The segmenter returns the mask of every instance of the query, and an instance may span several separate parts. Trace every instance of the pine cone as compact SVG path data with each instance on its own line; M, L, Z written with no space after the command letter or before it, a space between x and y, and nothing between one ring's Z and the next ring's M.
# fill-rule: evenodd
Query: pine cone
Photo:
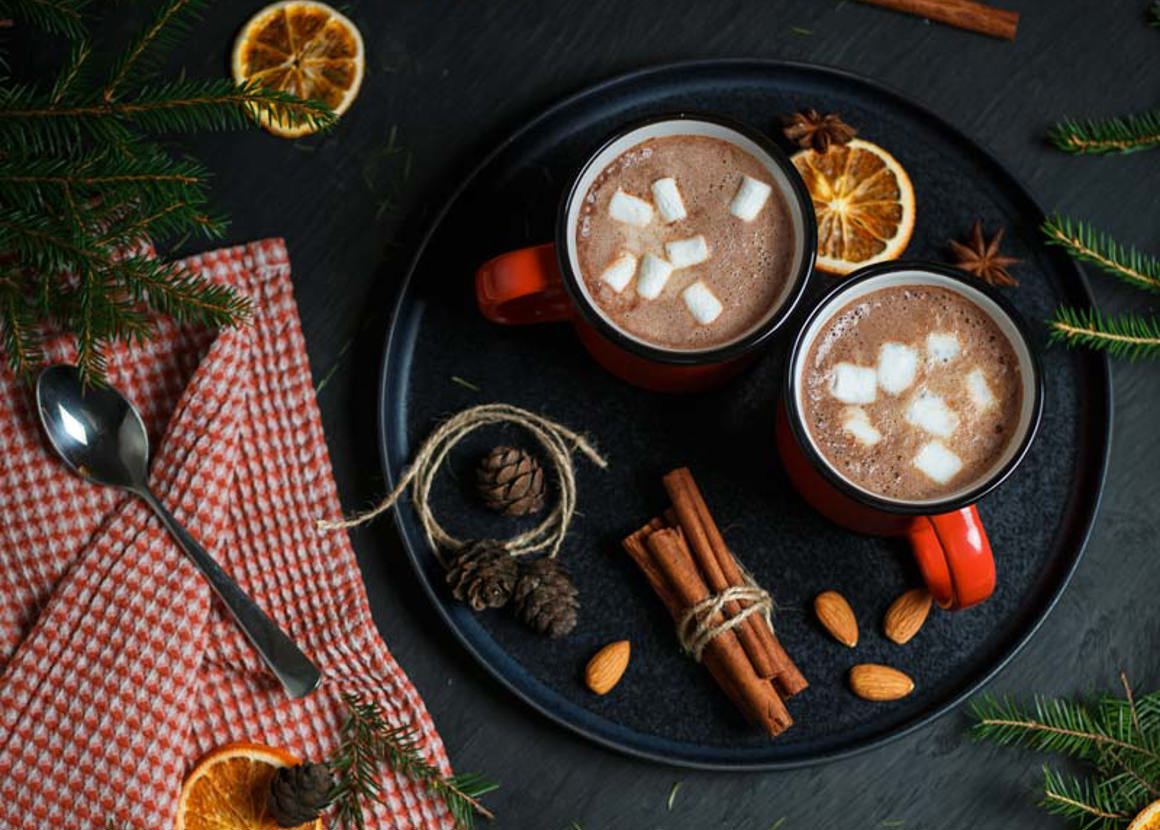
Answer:
M493 540L471 541L458 551L450 561L446 578L455 599L465 602L475 611L504 607L511 597L519 575L519 569L516 561L501 544Z
M542 466L535 457L523 450L505 446L499 446L492 450L481 462L477 470L477 487L487 507L514 516L525 516L543 509L545 492Z
M307 763L289 767L279 768L274 772L267 798L267 812L280 827L295 827L314 820L329 807L333 782L329 768L322 763Z
M555 559L542 558L523 567L513 598L516 612L520 619L537 632L555 638L563 637L572 631L576 625L579 606L578 590L564 569Z

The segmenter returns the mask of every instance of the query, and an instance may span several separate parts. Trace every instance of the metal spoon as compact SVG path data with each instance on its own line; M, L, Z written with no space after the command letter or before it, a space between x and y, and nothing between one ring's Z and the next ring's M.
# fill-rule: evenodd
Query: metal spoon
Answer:
M36 393L40 417L52 446L74 472L93 483L120 488L143 498L202 573L271 671L276 675L292 698L301 698L315 689L321 677L319 669L227 574L148 489L147 481L149 450L147 433L138 411L115 389L84 386L75 367L61 364L44 369L38 378Z

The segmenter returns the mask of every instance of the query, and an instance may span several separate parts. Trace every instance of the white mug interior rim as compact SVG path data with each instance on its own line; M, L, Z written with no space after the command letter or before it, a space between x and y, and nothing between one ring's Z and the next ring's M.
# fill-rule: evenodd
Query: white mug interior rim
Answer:
M610 326L626 338L650 349L692 355L713 352L729 347L745 339L768 323L781 309L792 295L803 271L803 261L808 253L805 249L805 221L802 204L786 172L768 152L751 138L723 124L695 118L672 118L652 122L629 131L606 145L587 162L573 186L565 218L567 257L577 287L586 304ZM773 183L788 205L794 234L794 254L786 283L776 301L762 318L750 328L728 341L697 349L676 349L664 347L630 333L617 324L591 296L587 282L579 266L576 237L576 230L582 204L593 182L618 156L648 139L685 135L713 137L727 141L754 156L767 170Z
M1035 363L1028 344L1018 326L1001 306L983 292L957 279L931 271L907 269L880 274L866 279L835 295L814 313L807 329L803 332L792 369L792 387L795 398L796 417L815 454L828 469L851 487L877 500L906 507L935 506L956 501L986 485L1002 472L1023 447L1025 437L1034 421L1038 395ZM909 500L892 498L859 485L853 481L832 464L818 445L811 430L804 420L803 378L806 363L815 339L832 317L845 306L874 291L900 286L936 286L953 291L983 309L1008 339L1018 360L1022 385L1022 398L1019 418L1003 452L986 472L949 493L930 499Z

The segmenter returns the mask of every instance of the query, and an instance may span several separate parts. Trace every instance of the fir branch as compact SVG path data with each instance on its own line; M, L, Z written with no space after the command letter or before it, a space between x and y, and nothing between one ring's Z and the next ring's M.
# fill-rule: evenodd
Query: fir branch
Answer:
M74 42L68 58L64 67L54 83L49 99L51 104L58 104L65 100L81 81L84 77L92 50L91 42L86 38L82 38Z
M30 377L32 368L40 364L43 358L42 341L34 306L25 295L21 282L14 273L0 274L0 339L10 366L14 373Z
M38 138L51 138L58 144L62 135L66 144L72 137L88 135L99 140L108 138L110 130L125 124L147 132L220 131L247 128L261 115L283 126L294 127L304 125L320 130L332 125L336 116L321 102L300 99L287 92L266 88L254 81L240 86L227 79L166 81L144 88L136 95L125 100L92 102L84 104L56 105L36 98L34 91L12 103L0 102L0 138L36 143Z
M166 51L177 45L190 30L192 22L198 18L207 0L165 0L149 25L142 30L115 64L102 94L104 101L114 101L135 68L139 70L144 65L147 70L153 71Z
M1146 750L1116 736L1105 734L1086 706L1066 700L1035 697L1033 704L1033 714L1026 713L1012 701L985 695L972 703L972 713L976 720L973 732L976 737L1007 745L1020 745L1039 751L1065 754L1083 760L1096 760L1106 748L1123 748L1144 753Z
M162 262L150 257L130 257L120 263L119 269L132 299L159 313L169 316L182 323L187 322L210 326L222 326L249 318L252 312L251 300L227 285L213 282L183 267Z
M974 737L1004 744L1018 745L1037 750L1068 755L1090 764L1095 774L1086 779L1067 777L1046 767L1043 806L1047 811L1069 817L1084 830L1121 830L1134 815L1156 798L1160 787L1160 692L1136 698L1126 677L1121 673L1124 697L1105 696L1085 702L1036 698L1029 710L1009 701L986 696L972 703Z
M1083 310L1064 307L1058 309L1049 323L1052 339L1064 342L1070 345L1079 345L1105 351L1113 357L1122 357L1131 360L1160 355L1160 320L1145 317L1135 314L1124 314L1117 317L1105 317L1097 309Z
M6 211L0 215L0 250L14 252L23 266L46 272L70 272L77 268L98 271L108 266L110 262L109 252L88 246L81 240L75 239L59 219L16 211Z
M91 155L71 158L31 158L16 157L0 159L0 206L19 207L29 210L45 208L58 211L66 208L69 201L96 199L117 202L132 197L152 204L167 205L177 201L202 204L206 201L205 187L209 174L201 164L191 159L175 159L151 154L132 159L120 159L104 151Z
M382 801L381 767L383 763L421 784L444 801L458 828L472 828L476 814L490 819L495 817L478 799L496 789L497 785L474 773L446 776L424 757L418 734L410 728L392 726L377 703L363 700L360 696L348 693L342 696L349 712L342 727L340 744L328 763L337 781L332 799L340 825L347 830L363 830L365 823L363 808L367 801Z
M90 80L95 52L87 38L82 13L92 0L0 0L0 15L23 19L73 39L71 49L53 83L19 83L0 77L0 241L0 346L17 371L28 374L40 360L41 329L47 325L75 335L81 371L87 382L99 382L104 374L107 347L114 341L137 341L152 335L158 313L180 321L218 326L237 324L249 314L249 301L228 287L140 253L159 241L221 235L226 219L209 209L209 171L195 160L176 157L149 137L155 133L252 128L263 122L325 129L336 117L323 103L301 100L288 93L224 79L146 81L166 48L180 41L206 0L161 0L151 21L119 56L99 64L111 67L102 84Z
M1044 766L1044 795L1041 805L1050 813L1063 816L1077 822L1081 830L1117 830L1132 814L1120 811L1115 801L1107 797L1098 785L1075 778L1069 778Z
M1148 12L1148 21L1150 26L1160 28L1160 0L1152 0Z
M0 4L0 17L20 21L25 21L51 34L61 35L72 40L79 40L85 36L86 30L83 21L83 13L90 0L3 0Z
M1136 704L1132 688L1125 671L1120 671L1120 681L1125 694L1125 698L1131 718L1132 725L1135 730L1137 737L1142 740L1144 739L1144 733L1142 727L1138 708Z
M1041 227L1047 244L1062 247L1075 258L1094 265L1134 286L1160 293L1160 258L1146 254L1131 246L1126 246L1116 241L1106 232L1096 230L1085 222L1056 214L1046 219Z
M105 225L104 235L98 240L99 245L130 249L144 243L168 240L195 232L207 239L221 238L228 223L224 216L204 211L203 204L179 201L159 208L150 213L143 213L139 210L127 209L118 210L115 220Z
M67 106L63 102L53 102L51 92L45 93L37 87L29 84L13 84L0 87L0 146L19 149L24 156L51 154L68 156L91 143L105 147L131 145L133 136L121 119L114 117L107 107ZM73 109L78 109L87 114L79 114Z
M76 365L80 376L86 385L100 385L106 373L107 361L105 354L106 341L98 332L95 307L98 302L96 287L97 282L91 272L85 272L82 276L75 319L77 336L77 358Z
M1103 119L1066 119L1052 126L1047 133L1048 140L1057 148L1068 153L1088 154L1127 153L1160 146L1160 108L1141 113Z

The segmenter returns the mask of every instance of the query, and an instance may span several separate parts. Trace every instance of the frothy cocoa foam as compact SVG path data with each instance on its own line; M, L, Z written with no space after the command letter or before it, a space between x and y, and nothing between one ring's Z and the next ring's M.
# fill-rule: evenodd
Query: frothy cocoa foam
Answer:
M957 292L937 286L902 286L876 290L847 304L823 324L805 359L802 383L803 418L822 456L842 475L861 489L895 500L914 501L940 498L988 475L1013 439L1022 406L1023 384L1015 349L995 321L978 305Z
M794 259L795 239L788 204L762 162L730 141L705 136L681 135L648 139L621 154L600 172L583 198L577 221L575 242L580 275L592 300L615 327L649 344L671 350L701 350L733 342L755 328L774 311L784 294Z

